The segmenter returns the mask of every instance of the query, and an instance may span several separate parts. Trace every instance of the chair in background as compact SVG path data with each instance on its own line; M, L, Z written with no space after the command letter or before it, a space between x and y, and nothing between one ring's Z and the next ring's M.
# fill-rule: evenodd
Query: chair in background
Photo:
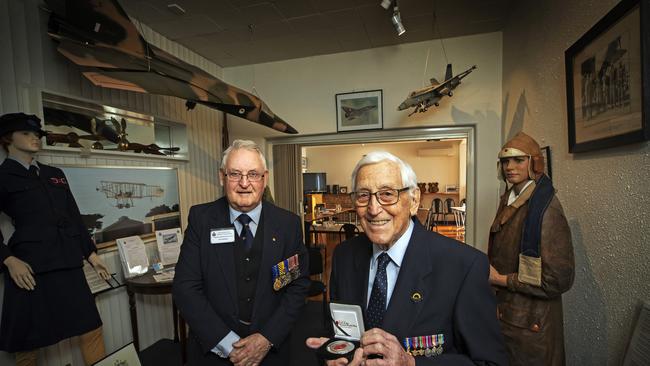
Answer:
M432 219L429 230L433 227L435 226L437 229L437 222L440 221L440 217L444 219L445 211L444 213L443 201L439 198L434 198L431 204L430 211L432 215L431 219Z
M427 216L424 225L426 229L426 230L431 231L435 228L436 233L438 230L437 222L434 219L435 214L433 208L430 208L427 212Z
M455 200L452 198L447 198L445 201L445 207L444 218L446 222L447 220L447 215L452 215L452 217L454 217L454 213L452 207L456 206L455 205Z
M329 325L329 313L327 303L327 289L325 284L323 281L324 263L323 261L326 256L326 246L322 245L317 245L319 246L308 247L309 263L309 272L310 278L313 276L318 276L318 280L311 279L310 286L308 292L308 297L322 295L323 317L323 323L324 329L328 329ZM321 254L321 249L325 250L325 255Z
M466 206L466 198L463 198L460 202L460 206Z
M360 232L359 228L355 225L354 224L346 223L347 224L343 224L339 230L339 243L343 242L343 240L347 240L351 238L360 234Z

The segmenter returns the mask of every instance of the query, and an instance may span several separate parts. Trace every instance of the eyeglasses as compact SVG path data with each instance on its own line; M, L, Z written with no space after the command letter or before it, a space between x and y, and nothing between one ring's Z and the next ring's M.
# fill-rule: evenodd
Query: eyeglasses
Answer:
M224 174L228 179L229 180L235 182L239 182L243 177L247 178L249 182L257 182L261 180L264 176L264 174L259 173L255 171L250 171L246 174L242 174L241 172L225 172Z
M371 197L374 195L380 205L385 206L396 204L399 200L400 193L406 191L410 189L410 187L405 187L400 189L384 189L374 192L365 191L353 192L350 195L356 207L365 207L369 205Z

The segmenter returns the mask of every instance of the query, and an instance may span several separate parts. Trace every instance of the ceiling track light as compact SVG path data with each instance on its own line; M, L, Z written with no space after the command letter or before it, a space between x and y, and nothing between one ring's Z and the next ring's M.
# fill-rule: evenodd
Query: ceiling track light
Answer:
M391 20L395 28L398 35L399 36L403 35L406 31L406 30L402 23L400 13L396 2L395 8L394 6L392 17L391 15Z

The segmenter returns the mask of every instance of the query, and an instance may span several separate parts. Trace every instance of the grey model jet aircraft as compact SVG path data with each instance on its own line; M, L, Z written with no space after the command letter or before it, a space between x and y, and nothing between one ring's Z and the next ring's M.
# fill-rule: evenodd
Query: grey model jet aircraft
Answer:
M451 97L453 94L453 90L461 83L461 79L465 77L475 69L476 69L476 65L453 77L452 69L452 65L448 63L446 70L445 81L441 83L434 78L430 79L431 86L414 91L409 94L405 101L400 104L397 109L402 110L413 107L415 107L414 111L409 114L410 116L418 112L422 113L427 111L431 105L439 106L439 101L445 96Z
M254 95L224 82L197 67L191 65L162 50L147 43L116 0L45 0L50 14L48 26L48 35L58 43L57 50L68 59L82 68L82 74L95 85L103 87L179 97L186 100L186 105L190 110L198 103L286 133L298 133L295 129L273 113L261 99Z
M349 120L355 119L358 118L367 111L369 111L378 107L375 105L370 105L359 108L345 107L340 107L343 109L345 118Z

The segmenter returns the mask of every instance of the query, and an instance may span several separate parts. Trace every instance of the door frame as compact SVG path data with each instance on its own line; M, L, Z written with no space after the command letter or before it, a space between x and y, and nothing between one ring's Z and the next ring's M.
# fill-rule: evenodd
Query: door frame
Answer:
M460 125L459 126L437 127L421 127L342 133L334 133L268 138L266 142L267 159L272 163L272 146L280 144L296 144L302 146L315 146L370 143L386 143L404 141L413 141L454 138L465 138L467 142L466 173L466 196L467 200L466 213L466 219L465 242L474 247L477 236L476 229L476 212L475 207L476 197L476 125ZM270 174L272 179L272 170Z

